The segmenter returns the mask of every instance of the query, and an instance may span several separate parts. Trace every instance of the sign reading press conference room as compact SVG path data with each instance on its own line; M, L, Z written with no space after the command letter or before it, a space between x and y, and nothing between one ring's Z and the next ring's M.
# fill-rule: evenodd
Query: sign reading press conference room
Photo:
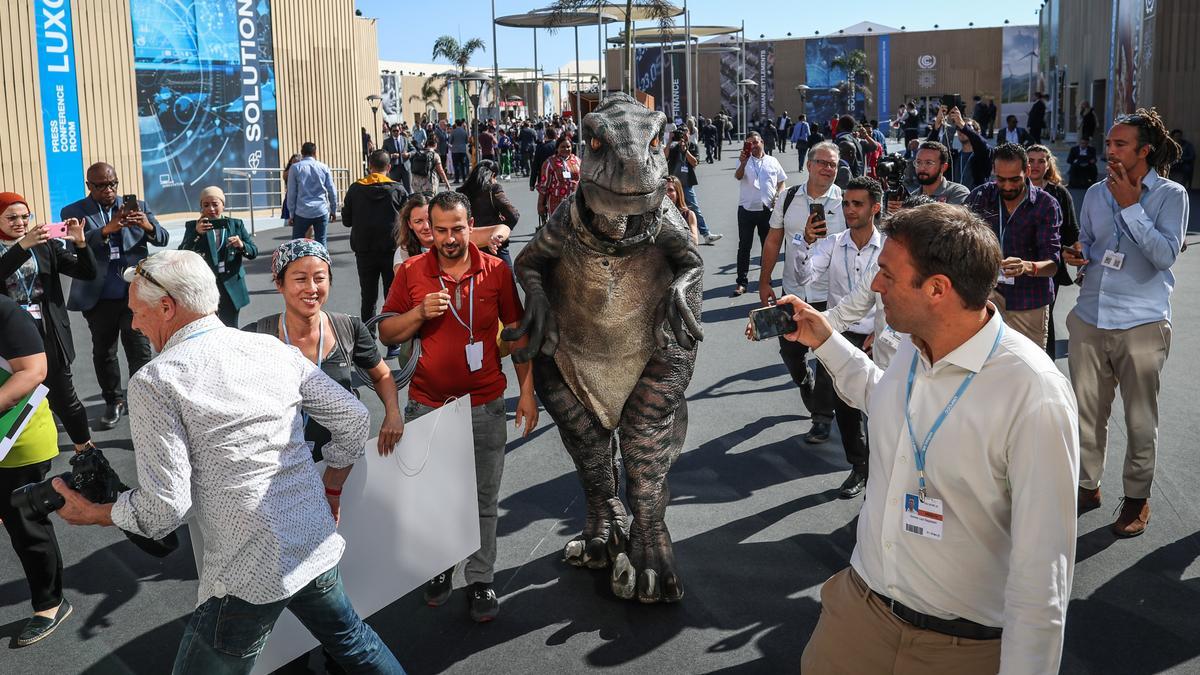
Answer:
M70 0L37 0L35 6L35 29L38 60L40 105L48 175L51 214L41 215L44 221L56 220L61 208L77 199L84 182L84 172L79 125L80 109L78 97L73 29Z

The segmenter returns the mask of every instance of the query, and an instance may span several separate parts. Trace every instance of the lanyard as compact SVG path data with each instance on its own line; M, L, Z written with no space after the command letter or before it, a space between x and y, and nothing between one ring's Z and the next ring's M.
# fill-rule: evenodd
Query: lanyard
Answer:
M1121 241L1123 236L1123 231L1121 227L1120 216L1121 210L1114 197L1109 193L1108 198L1112 204L1114 236L1114 252L1120 252Z
M196 332L184 339L184 342L198 337L213 330L213 328L209 328Z
M999 189L997 189L998 209L998 236L1001 249L1003 255L1005 247L1005 241L1004 237L1005 231L1005 222L1004 224L1006 210L1003 198L999 193ZM1018 205L1014 208L1013 213L1010 217L1014 216L1017 210L1028 198L1027 194Z
M919 494L923 500L926 495L925 464L927 451L936 433L954 407L965 392L977 374L971 371L965 378L931 427L922 444L918 447L910 413L910 404L919 353L915 350L907 378L905 409L905 416L919 479ZM999 344L1004 331L1004 325L1000 324L997 335L985 363L995 352Z
M843 245L843 256L850 294L855 291L855 287L854 280L855 276L851 272L849 258L850 245ZM869 260L866 268L870 268L877 258L879 253L877 249ZM862 250L860 250L855 253L856 262L858 254ZM848 231L846 237L849 238ZM851 239L850 244L854 243ZM868 242L868 246L872 245Z
M468 322L464 322L459 313L455 307L455 303L450 303L449 310L458 323L468 330L470 338L470 342L474 344L473 331L473 311L474 307L473 300L473 295L475 284L475 278L472 276L469 283L469 292L468 303L469 307ZM448 291L441 276L438 277L443 291ZM459 289L460 288L456 288L456 296Z
M322 366L324 354L324 314L320 313L321 324L319 330L319 335L316 365L319 370ZM291 344L286 324L286 308L281 317L281 324L284 342L291 347ZM309 414L301 409L302 421L302 426L306 428L310 418Z

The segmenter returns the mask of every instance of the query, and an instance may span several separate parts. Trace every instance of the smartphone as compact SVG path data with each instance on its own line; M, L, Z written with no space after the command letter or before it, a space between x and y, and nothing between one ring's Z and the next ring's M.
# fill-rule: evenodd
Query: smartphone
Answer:
M140 211L136 194L125 194L122 199L122 209L129 211Z
M794 332L798 328L793 318L795 309L792 304L778 304L773 306L756 309L750 312L750 318L752 329L752 338L757 341Z
M60 239L68 237L68 229L65 222L57 222L55 223L49 223L45 225L49 238L56 238Z
M826 220L826 216L823 204L819 203L810 203L809 209L811 214L815 216L814 222L823 222Z
M229 228L232 220L228 218L217 218L209 220L210 226L215 230L225 230Z
M946 107L947 111L948 112L957 106L962 113L962 108L960 96L956 94L951 95L943 95L940 100L940 104Z
M751 140L747 139L743 145L743 152L748 155L752 154L752 144Z

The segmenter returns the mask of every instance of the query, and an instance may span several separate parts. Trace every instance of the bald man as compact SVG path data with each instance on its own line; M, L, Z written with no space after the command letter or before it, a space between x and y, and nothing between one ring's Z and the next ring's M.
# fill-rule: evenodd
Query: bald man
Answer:
M73 281L67 309L82 312L88 324L93 339L93 361L105 404L105 411L95 427L106 430L115 427L126 408L117 349L118 337L123 344L131 376L151 359L151 348L146 338L132 328L132 314L128 304L128 285L122 277L124 269L135 266L148 256L148 245L166 246L169 238L145 203L131 194L132 200L119 199L120 185L115 167L99 161L86 171L87 197L64 207L60 214L60 219L77 218L84 221L85 240L94 253L97 261L97 275L93 281Z

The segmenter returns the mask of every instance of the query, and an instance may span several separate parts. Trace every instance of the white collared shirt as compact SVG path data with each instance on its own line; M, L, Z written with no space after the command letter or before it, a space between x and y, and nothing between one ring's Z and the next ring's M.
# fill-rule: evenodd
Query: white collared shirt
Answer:
M810 289L819 280L824 279L828 289L828 305L833 306L862 286L870 284L876 264L884 242L884 236L872 226L871 237L860 250L854 242L848 230L823 237L811 249L801 236L796 246L798 252L794 267L797 281L801 284L810 284ZM861 334L871 334L874 330L874 305L860 321L849 326L846 330Z
M170 338L161 353L129 379L130 425L137 462L139 487L120 494L112 509L112 520L120 529L159 539L182 524L189 511L199 524L205 544L197 604L229 594L256 605L288 598L338 562L346 545L335 526L302 424L301 407L333 435L321 451L329 467L348 467L364 454L370 420L365 406L296 350L270 335L259 335L225 327L212 315L184 326Z
M742 179L739 182L739 206L749 211L760 211L764 209L771 209L776 199L779 185L787 180L786 172L774 157L764 154L761 158L750 156L747 160Z
M897 332L888 325L881 295L870 289L879 268L877 259L863 274L864 283L856 287L852 293L844 297L834 306L828 308L823 314L838 333L850 331L854 325L862 321L873 313L874 339L871 352L872 361L881 369L887 368L905 334Z
M807 285L799 281L795 270L800 252L797 242L803 243L803 235L810 212L810 205L815 203L823 205L826 216L827 234L834 234L847 230L842 209L843 193L837 185L832 184L821 197L811 197L806 186L799 188L785 214L782 203L786 201L786 192L779 197L779 202L770 219L770 228L784 230L785 265L781 276L784 293L803 298L810 302L825 302L828 295L828 280L823 277L814 279Z
M879 369L860 350L836 333L814 352L830 373L841 399L867 413L871 446L868 483L850 563L872 589L920 612L944 618L958 617L1003 629L1000 674L1058 673L1075 557L1079 454L1077 405L1070 384L1042 349L1014 330L1004 329L1000 314L991 307L992 317L974 336L932 365L906 337L886 372ZM918 492L918 476L906 420L905 389L914 354L918 355L911 402L912 426L920 443L970 371L979 373L939 429L926 454L927 495L944 501L944 532L942 541L907 533L901 524L905 494Z

